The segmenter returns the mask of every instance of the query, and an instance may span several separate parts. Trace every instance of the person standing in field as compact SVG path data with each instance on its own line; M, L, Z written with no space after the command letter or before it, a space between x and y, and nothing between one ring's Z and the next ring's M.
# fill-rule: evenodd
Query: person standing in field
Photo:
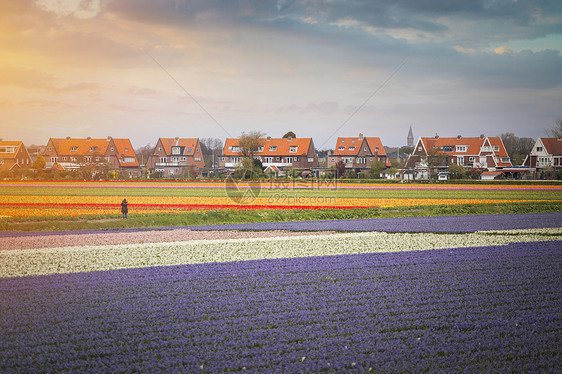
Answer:
M121 211L123 215L123 219L125 219L127 218L128 210L128 203L126 199L123 199L122 203L121 204Z

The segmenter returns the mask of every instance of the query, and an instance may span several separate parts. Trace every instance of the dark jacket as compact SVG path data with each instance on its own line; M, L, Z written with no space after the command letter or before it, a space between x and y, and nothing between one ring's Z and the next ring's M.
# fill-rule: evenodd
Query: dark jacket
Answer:
M124 213L128 213L128 202L124 199L121 204L121 212Z

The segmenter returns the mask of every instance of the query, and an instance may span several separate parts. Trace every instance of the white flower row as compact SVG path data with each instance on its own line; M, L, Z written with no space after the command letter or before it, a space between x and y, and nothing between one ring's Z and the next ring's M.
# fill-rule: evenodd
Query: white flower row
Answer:
M13 250L0 251L0 277L14 277L63 273L86 272L129 268L253 260L368 253L408 251L468 247L505 245L517 242L548 241L560 239L561 229L555 232L543 229L518 231L516 235L506 235L506 232L496 233L484 232L464 234L396 233L371 232L315 235L286 237L233 239L223 240L196 240L160 243L130 244Z

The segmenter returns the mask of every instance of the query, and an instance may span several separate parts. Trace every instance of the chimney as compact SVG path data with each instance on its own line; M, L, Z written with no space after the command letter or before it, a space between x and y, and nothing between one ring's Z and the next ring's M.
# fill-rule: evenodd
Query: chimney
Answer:
M91 140L91 137L87 137L86 140L89 141Z
M266 140L269 141L271 140L271 136L267 136Z
M359 133L359 138L358 136L359 140L361 140L363 139L363 134L361 133Z
M457 135L457 140L459 140L463 137L461 135Z
M112 139L111 135L110 137L109 135L107 138L107 141L111 141Z
M289 140L287 141L292 141L292 137L290 136L289 135L287 139Z
M434 138L434 139L438 140L436 139L439 139L439 135L437 133Z
M69 141L71 140L71 137L66 137L66 140Z
M483 135L482 133L480 136L480 139L484 139L485 137L484 133Z

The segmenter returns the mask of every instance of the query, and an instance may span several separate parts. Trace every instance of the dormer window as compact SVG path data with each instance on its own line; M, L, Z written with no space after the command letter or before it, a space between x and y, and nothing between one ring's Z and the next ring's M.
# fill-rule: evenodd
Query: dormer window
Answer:
M493 146L494 152L499 152L499 146L494 146L494 148Z
M340 151L344 151L345 149L345 147L338 147L339 152Z
M296 153L298 149L298 146L290 146L289 151L291 153Z
M449 145L445 145L447 146L443 146L442 149L443 152L453 152L455 148L456 147Z
M456 148L456 152L467 152L467 148L469 148L465 145L457 145Z
M536 147L536 151L538 152L542 152L543 151L543 147Z
M355 149L355 147L349 147L350 152L351 151L354 151Z
M264 148L263 146L259 146L257 150L258 154L259 153L263 152Z
M270 152L274 152L277 151L277 146L270 146L269 149Z
M94 152L98 150L98 147L96 146L90 146L90 152Z
M181 148L178 146L173 146L171 149L172 155L179 155L181 152Z
M76 146L71 146L70 151L74 152L78 151L78 148L80 147Z

